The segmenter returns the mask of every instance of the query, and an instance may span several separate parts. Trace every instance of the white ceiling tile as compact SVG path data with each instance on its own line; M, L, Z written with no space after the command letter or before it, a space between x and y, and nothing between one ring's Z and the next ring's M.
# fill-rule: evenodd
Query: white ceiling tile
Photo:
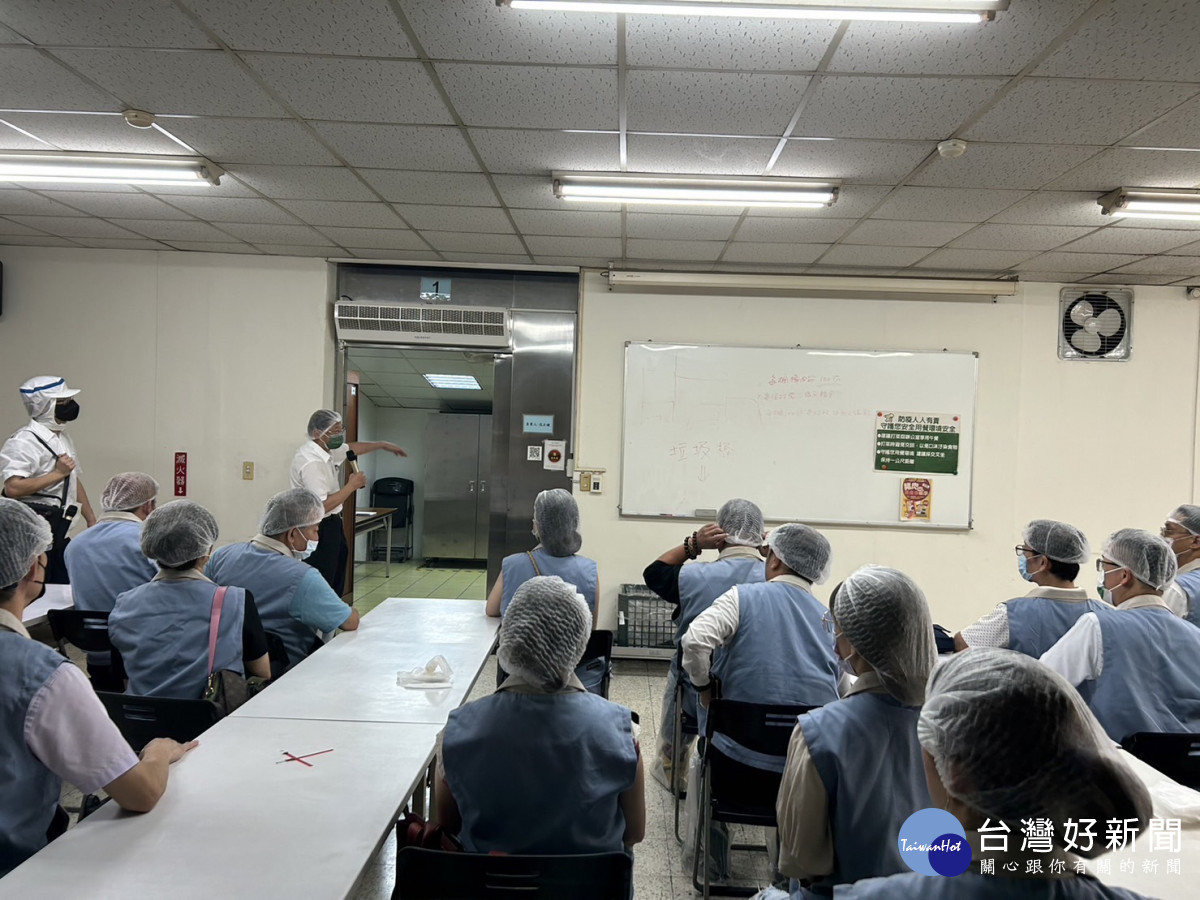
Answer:
M1111 266L1105 268L1113 268L1117 274L1162 275L1170 275L1185 276L1200 273L1200 260L1195 257L1161 255L1163 256L1152 256L1120 266Z
M791 218L750 214L746 217L737 232L736 239L740 242L754 241L763 242L831 243L841 238L856 220L843 218L814 217L810 216Z
M5 0L0 15L6 23L36 44L47 46L205 48L215 46L200 30L168 0L139 0L135 4L116 0L55 0L51 4L40 0Z
M795 131L796 136L841 137L925 140L940 140L950 135L1004 84L1002 80L962 78L908 78L845 76L825 76L802 113Z
M3 119L58 149L78 151L180 155L187 152L156 129L136 129L129 126L120 115L28 113L8 113L1 115Z
M395 204L394 208L412 228L421 229L484 233L513 234L513 228L505 212L501 208L483 207L444 206L409 204Z
M229 242L203 242L181 241L172 240L165 242L180 251L253 254L259 252L249 244Z
M810 80L807 76L765 74L634 70L627 75L628 124L629 130L640 131L697 134L781 135L792 117Z
M845 265L875 268L909 266L933 251L932 248L890 247L859 245L835 245L820 260L821 265Z
M438 251L455 251L520 255L525 252L520 240L516 235L506 234L467 233L448 231L421 231L422 237Z
M236 50L252 50L356 56L378 56L411 57L415 54L399 22L387 4L371 0L339 0L336 4L323 0L256 0L252 3L232 3L227 0L189 0L189 6L223 41Z
M599 15L499 9L493 3L474 0L403 0L403 9L430 58L442 59L532 63L616 64L616 18L612 15Z
M895 191L873 215L875 218L932 221L982 222L1026 196L1023 191L999 190L973 190L961 188L903 187Z
M1035 255L1036 251L1021 251L978 249L942 249L913 264L917 268L934 268L950 270L971 270L983 272L995 272L1008 269Z
M1051 192L1043 191L1029 196L994 216L991 221L995 223L1046 225L1068 225L1097 227L1110 224L1111 220L1100 213L1096 193Z
M512 216L522 234L531 235L593 237L619 237L621 233L621 214L615 211L585 212L562 210L540 210L510 209Z
M14 215L78 216L82 214L74 209L27 190L11 189L0 189L0 215Z
M165 197L175 196L202 197L209 199L240 198L255 197L255 191L232 175L228 173L221 176L219 185L206 185L198 189L191 186L168 185L158 186L147 186L143 188L146 192ZM98 186L88 186L88 191L93 188Z
M771 174L788 176L838 179L858 183L897 185L934 149L931 143L909 143L889 141L793 139L788 141Z
M348 170L340 167L274 166L251 166L237 165L230 168L231 173L268 197L275 199L302 199L309 200L372 201L378 198Z
M63 237L85 237L137 239L139 235L130 231L99 219L79 217L37 216L11 216L13 221Z
M1121 186L1162 187L1190 187L1200 184L1200 152L1181 150L1150 150L1126 148L1111 148L1089 160L1049 185L1056 190L1081 190L1105 192Z
M863 220L841 240L844 244L865 244L883 246L918 246L922 247L941 246L971 228L969 223L873 220Z
M996 144L972 143L964 156L951 159L935 156L929 165L908 182L915 185L974 188L1038 189L1101 151L1100 147L1052 145Z
M168 250L172 249L166 244L156 241L138 238L124 239L90 238L75 238L78 243L90 248L105 249L145 250Z
M630 238L627 242L626 257L630 259L697 261L715 262L725 248L725 241L683 241Z
M722 259L722 263L746 262L788 265L806 265L813 262L829 249L830 245L824 243L814 244L787 242L756 242L734 241L726 251Z
M11 245L53 247L79 247L78 243L69 239L51 236L29 235L5 235L0 238L0 245Z
M836 22L748 18L637 15L626 18L626 59L630 66L699 69L740 69L802 71L815 70L838 29Z
M619 139L617 134L600 134L554 131L534 131L472 128L469 133L488 170L494 173L529 174L547 175L553 170L596 171L614 171L620 168Z
M73 50L56 51L57 56L70 66L118 96L124 104L160 115L201 115L278 117L284 112L263 92L249 75L239 67L221 50ZM61 101L51 108L63 108Z
M1083 279L1083 283L1088 284L1119 285L1166 285L1174 282L1179 278L1176 274L1161 275L1139 274L1125 273L1123 274L1105 274L1089 276Z
M1194 86L1125 81L1029 78L1019 83L965 132L966 140L1063 144L1109 145L1118 141L1186 99L1196 91Z
M375 60L246 54L246 61L280 97L302 116L313 119L387 123L452 124L452 119L422 64L416 61L400 60Z
M281 200L279 204L309 224L374 228L402 228L404 225L390 206L384 203L324 201Z
M1143 147L1163 147L1200 149L1200 98L1192 100L1173 110L1154 123L1121 142L1122 144Z
M530 264L530 256L523 254L507 254L462 252L456 251L442 254L447 261L482 263L495 263L507 265L525 265Z
M1127 253L1140 254L1152 254L1161 253L1192 243L1198 236L1195 231L1140 228L1123 228L1110 227L1097 230L1062 248L1069 252Z
M319 230L330 239L344 247L355 247L396 250L422 250L432 254L427 248L426 243L413 231L406 229L377 229L323 226Z
M72 191L45 192L48 197L89 215L108 218L165 219L189 219L188 215L149 195L137 193L107 193Z
M665 135L631 134L627 137L628 170L638 172L692 174L762 175L778 142L776 139L727 137L702 135Z
M314 229L306 225L287 225L236 223L222 223L220 229L237 238L252 243L307 245L324 245L330 242Z
M1085 272L1037 272L1021 271L1018 280L1022 283L1035 282L1073 284L1082 283L1085 278L1089 277L1089 273Z
M525 241L534 256L567 256L600 257L609 259L620 258L622 251L620 239L613 238L544 236L526 236Z
M7 150L45 150L54 149L51 145L28 135L11 126L0 118L0 149Z
M1093 274L1135 262L1140 258L1135 255L1076 253L1056 251L1041 254L1015 267L1020 271L1087 271Z
M385 199L392 202L440 205L485 206L499 206L498 202L486 178L482 174L417 172L373 169L360 169L360 173Z
M617 75L615 70L599 69L453 64L438 64L437 72L456 110L467 125L524 128L614 130L618 125L617 96Z
M163 197L167 203L208 222L233 222L267 224L297 224L295 218L285 210L267 200L257 199L198 197L180 195Z
M550 177L545 176L497 175L493 179L505 204L511 208L538 209L576 212L585 211L611 212L620 208L610 203L567 203L554 196Z
M30 42L22 37L16 32L0 24L0 44L8 44L26 45Z
M1168 255L1177 255L1200 256L1200 241L1182 245L1166 251ZM1194 230L1190 232L1192 238L1200 237L1200 231Z
M476 172L480 169L460 129L450 126L393 125L333 122L313 122L314 126L331 146L353 167Z
M1016 225L984 224L950 243L950 248L1002 250L1044 250L1054 248L1090 233L1092 229L1082 226Z
M738 220L736 215L721 216L656 214L631 211L627 212L626 227L629 238L651 238L672 241L725 241L729 239Z
M122 225L146 237L162 241L231 242L230 235L206 222L196 221L140 220L121 220Z
M287 165L336 165L334 157L297 122L290 120L190 118L162 118L158 124L208 158L224 166L237 163Z
M12 109L46 110L119 111L121 107L118 100L108 93L98 89L56 62L44 56L34 47L0 47L0 82L4 87L3 98L0 102L4 107Z
M342 254L340 250L330 247L303 245L279 244L254 244L256 248L264 254L284 256L328 258L329 257L340 257Z
M41 233L39 229L35 229L26 225L20 224L8 219L0 217L0 235L33 235Z
M433 250L405 251L384 248L370 248L349 247L345 248L352 256L360 258L399 261L430 261L437 258Z

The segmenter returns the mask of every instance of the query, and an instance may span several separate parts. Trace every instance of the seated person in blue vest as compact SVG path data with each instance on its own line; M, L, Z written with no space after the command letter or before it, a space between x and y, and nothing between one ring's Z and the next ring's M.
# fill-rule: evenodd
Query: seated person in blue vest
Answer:
M838 699L839 666L823 622L827 608L811 594L811 588L827 579L832 559L830 543L821 533L804 524L790 523L775 528L768 537L765 564L766 582L735 586L715 600L709 608L697 616L682 639L682 666L700 695L700 734L706 733L705 710L717 684L720 698L759 704L790 705L815 708ZM768 760L718 733L706 752L718 752L744 766L742 781L755 795L775 791L786 759ZM716 823L710 836L713 876L720 879L728 877L728 844L725 823ZM695 807L696 791L688 790L689 814Z
M644 583L660 597L674 605L673 619L677 622L674 643L677 648L692 621L719 596L738 584L764 581L763 558L759 551L765 535L762 513L757 505L745 499L728 500L718 511L715 524L707 524L665 552L643 571ZM682 708L686 715L697 718L697 701L695 691L681 670L678 651L670 663L663 697L657 756L651 766L652 776L670 791L674 755L673 747L676 687L682 681ZM718 550L717 560L685 564L699 558L703 550ZM694 740L685 736L678 758L687 761ZM681 769L678 787L683 790Z
M984 646L1011 649L1037 658L1056 643L1082 614L1101 606L1076 584L1080 566L1091 561L1091 551L1086 536L1073 525L1040 518L1030 522L1024 531L1021 544L1016 545L1017 569L1021 577L1037 586L1022 597L1002 602L991 612L955 636L955 651Z
M833 897L860 900L919 898L923 900L1137 900L1141 894L1109 886L1076 871L1077 856L1092 858L1107 852L1103 823L1111 819L1123 821L1141 837L1153 811L1149 792L1103 734L1076 692L1059 676L1028 656L1005 650L981 647L955 656L935 667L917 726L932 807L948 811L963 825L973 857L966 871L954 878L909 872L836 887ZM1022 821L1048 821L1054 833L1026 841Z
M80 534L66 545L65 556L75 610L111 613L118 594L151 581L158 569L140 550L141 523L155 508L159 486L151 476L141 473L123 473L115 476L106 485L101 498L102 514L95 525ZM114 671L109 652L87 653L88 674L96 690L124 692L124 670Z
M1168 542L1177 558L1177 573L1173 582L1163 593L1163 600L1174 613L1195 625L1200 626L1200 506L1184 505L1177 508L1165 522L1160 531L1161 536Z
M921 589L903 573L889 568L866 565L835 588L829 605L837 658L858 677L843 699L801 716L792 737L777 803L780 843L779 872L792 877L790 897L830 896L834 885L910 871L899 853L896 837L908 816L931 805L917 735L917 722L928 678L937 657L929 608ZM774 889L761 894L763 900L790 896Z
M290 489L273 496L266 505L260 524L260 532L250 542L227 545L215 552L205 569L205 575L216 583L241 587L252 593L265 631L279 635L287 651L289 665L298 664L322 644L320 635L338 629L357 630L360 615L333 591L318 571L302 562L316 546L319 525L324 516L323 501L307 489Z
M216 520L202 505L181 499L158 508L142 524L141 551L158 564L158 572L150 582L119 595L109 621L110 640L123 657L130 695L200 700L208 683L209 632L218 586L202 574L219 534ZM251 593L238 586L228 586L219 615L213 671L229 670L248 676L271 677L264 629Z
M1168 544L1160 536L1138 529L1121 529L1108 538L1097 564L1099 586L1116 609L1102 607L1082 615L1062 639L1039 658L1077 687L1109 736L1118 743L1135 732L1200 732L1200 629L1174 615L1164 602L1161 595L1176 573L1176 559Z
M437 820L458 836L467 851L524 854L571 854L621 851L643 840L646 826L643 768L629 709L587 692L572 672L584 652L591 629L591 614L574 587L555 577L536 577L521 584L509 606L499 640L498 661L511 675L495 693L452 711L442 736L435 793Z
M169 766L197 744L181 745L170 739L155 739L136 755L113 723L81 670L48 646L32 640L22 623L23 610L43 592L46 554L52 543L51 527L22 502L0 498L0 747L0 878L66 830L68 817L58 804L64 779L85 794L103 789L122 808L135 812L151 811L166 789Z

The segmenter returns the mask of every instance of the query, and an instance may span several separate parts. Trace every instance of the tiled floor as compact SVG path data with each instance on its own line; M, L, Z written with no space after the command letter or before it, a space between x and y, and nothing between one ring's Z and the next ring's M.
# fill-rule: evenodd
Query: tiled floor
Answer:
M367 613L385 599L398 596L452 599L456 598L484 600L486 592L486 571L478 569L423 568L423 560L410 560L403 563L392 563L389 576L385 575L385 564L381 562L357 563L354 570L354 585L355 607L361 615Z

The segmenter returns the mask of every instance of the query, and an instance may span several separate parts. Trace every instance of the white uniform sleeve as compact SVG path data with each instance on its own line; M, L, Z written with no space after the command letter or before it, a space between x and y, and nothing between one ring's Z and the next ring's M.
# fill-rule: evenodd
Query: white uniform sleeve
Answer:
M1187 596L1184 592L1176 583L1172 582L1165 590L1162 596L1163 601L1171 610L1176 615L1182 618L1186 617L1188 609L1188 603Z
M325 463L316 460L312 460L303 465L299 470L298 474L300 486L315 494L323 501L329 496L328 481L326 473L327 467Z
M682 639L682 664L693 684L702 687L709 683L712 652L717 648L726 645L736 632L739 624L739 601L736 586L715 600L712 605L693 621Z
M42 474L42 454L35 443L23 440L19 435L14 435L5 442L0 452L0 480L6 481L13 477L29 478Z
M993 611L982 617L973 624L962 630L961 635L968 647L990 647L1008 649L1010 640L1008 613L1006 604L1002 603L996 606Z
M1040 657L1041 662L1060 674L1071 684L1077 686L1087 681L1097 679L1102 672L1103 660L1103 641L1099 618L1095 613L1084 613L1060 640Z

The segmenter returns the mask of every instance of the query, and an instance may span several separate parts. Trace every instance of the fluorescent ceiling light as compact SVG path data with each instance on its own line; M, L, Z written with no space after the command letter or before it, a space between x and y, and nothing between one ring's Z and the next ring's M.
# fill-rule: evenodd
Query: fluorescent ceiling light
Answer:
M639 204L791 208L822 208L830 206L836 201L839 186L833 182L780 177L756 177L722 176L714 177L602 172L555 172L552 176L555 196L567 201Z
M0 181L24 184L50 183L167 185L205 187L218 185L224 170L204 158L172 156L118 156L100 153L69 152L13 151L0 153Z
M842 297L872 299L953 299L958 298L989 299L999 296L1012 296L1018 291L1018 282L1011 281L826 276L816 275L801 275L608 270L606 274L610 290L620 288L665 291L734 292L769 292L818 297Z
M423 376L430 385L435 388L461 390L482 390L481 386L473 376L467 375L441 374L423 374Z
M831 0L496 0L497 5L523 9L557 10L574 12L770 18L896 21L900 22L977 23L993 19L996 11L1008 9L1009 0L842 0L838 2Z
M1102 214L1116 217L1149 218L1190 221L1200 223L1200 191L1130 188L1119 188L1099 198Z

